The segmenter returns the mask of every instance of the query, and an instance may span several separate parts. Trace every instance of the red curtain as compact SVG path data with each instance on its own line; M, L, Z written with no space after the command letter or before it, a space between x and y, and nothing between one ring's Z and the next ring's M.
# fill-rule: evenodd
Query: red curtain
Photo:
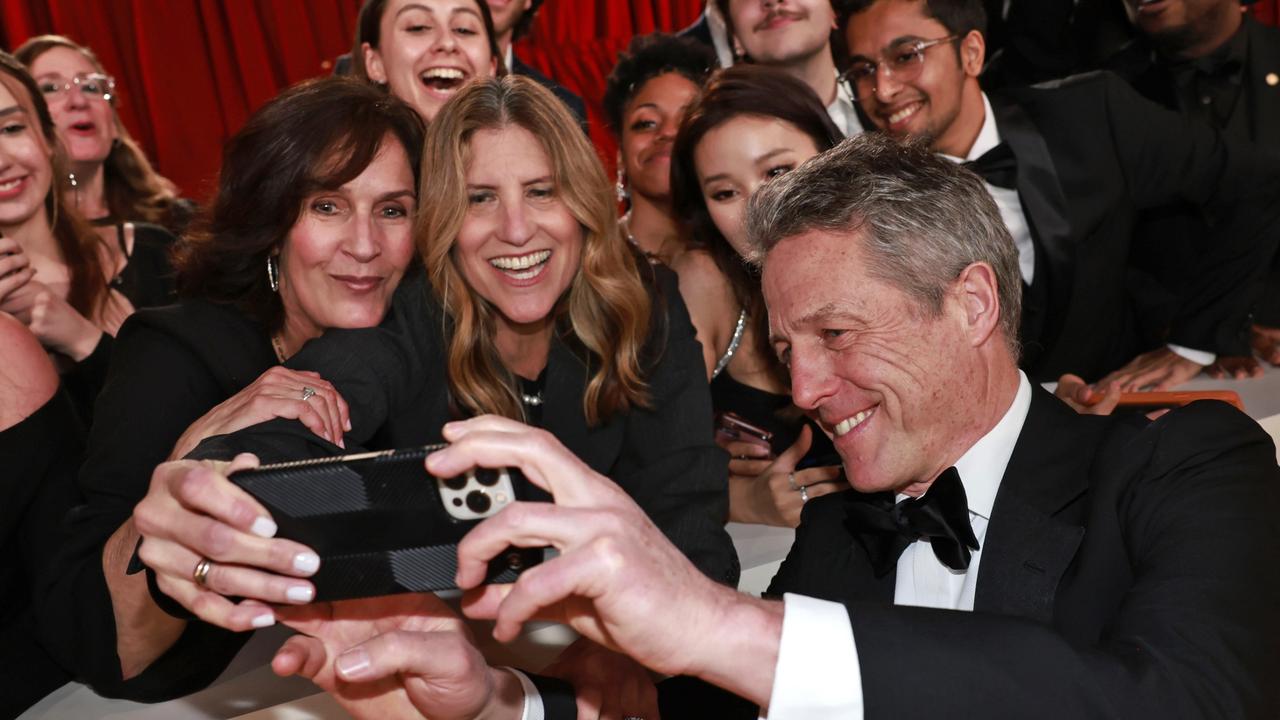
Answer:
M330 72L332 58L350 49L360 0L3 0L0 4L0 45L12 49L33 34L61 33L93 48L119 84L121 117L159 168L190 197L207 198L219 163L222 142L242 124L249 113L286 86L301 79ZM613 165L615 142L600 120L604 81L617 55L635 34L678 29L692 23L701 11L704 0L546 0L530 36L516 45L519 56L585 98L593 137L607 165ZM1263 22L1280 24L1280 0L1261 0L1250 9Z
M108 72L118 79L121 117L161 172L178 184L186 195L202 200L212 191L223 141L238 128L252 111L284 87L305 78L330 73L332 59L351 49L360 0L4 0L0 5L0 45L11 50L33 34L60 33L94 49ZM587 99L593 134L606 158L613 157L613 142L599 122L599 99L616 54L634 34L679 28L693 21L701 10L702 0L547 0L531 33L516 49L520 56Z

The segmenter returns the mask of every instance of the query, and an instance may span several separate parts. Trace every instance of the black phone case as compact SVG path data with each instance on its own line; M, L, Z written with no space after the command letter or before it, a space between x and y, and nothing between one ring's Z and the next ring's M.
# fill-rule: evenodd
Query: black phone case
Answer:
M309 579L315 584L318 600L336 600L410 592L454 590L457 565L456 543L481 520L460 520L450 515L444 507L435 477L425 471L424 458L444 445L422 447L276 464L236 473L229 478L264 505L278 526L277 537L295 540L315 550L321 558L319 571ZM513 583L523 569L542 561L543 548L508 548L491 562L485 583ZM508 469L517 501L526 498L528 483L516 469Z

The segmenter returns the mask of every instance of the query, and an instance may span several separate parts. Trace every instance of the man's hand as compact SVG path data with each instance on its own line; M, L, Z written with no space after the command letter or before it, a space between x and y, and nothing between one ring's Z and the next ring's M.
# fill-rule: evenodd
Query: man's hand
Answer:
M647 670L631 658L605 648L590 640L583 638L573 643L549 666L540 674L561 679L573 685L577 703L577 720L620 720L625 717L639 717L651 720L659 720L657 690Z
M464 623L435 596L427 594L408 594L277 609L280 620L304 634L289 638L272 660L273 671L282 676L302 674L331 695L355 718L370 719L427 717L436 720L470 720L474 718L520 718L524 700L517 679L509 673L490 668L473 645Z
M1163 391L1172 389L1193 378L1205 367L1182 357L1165 347L1137 356L1125 366L1107 376L1097 383L1094 387L1109 387L1113 382L1118 384L1121 391L1126 392L1146 390Z
M1214 363L1205 370L1206 374L1216 379L1234 379L1238 380L1261 376L1264 372L1263 368L1258 359L1252 356L1219 356Z
M1055 391L1055 395L1081 414L1109 415L1113 412L1120 399L1121 393L1119 383L1113 382L1100 391L1084 382L1078 375L1064 374L1059 379Z
M1251 345L1255 353L1266 362L1274 366L1280 366L1280 328L1270 327L1255 324L1251 328Z
M601 645L627 654L645 666L665 674L693 674L763 705L768 702L781 632L782 604L747 598L706 578L670 543L623 490L585 465L547 433L503 418L486 416L444 426L444 436L452 445L427 457L427 469L438 478L458 475L473 467L518 466L530 481L552 493L556 504L515 502L471 531L459 544L458 586L465 589L463 611L471 617L496 619L494 636L504 642L514 638L525 621L537 618L561 621ZM510 545L527 546L553 545L560 555L524 572L515 584L481 586L489 560Z

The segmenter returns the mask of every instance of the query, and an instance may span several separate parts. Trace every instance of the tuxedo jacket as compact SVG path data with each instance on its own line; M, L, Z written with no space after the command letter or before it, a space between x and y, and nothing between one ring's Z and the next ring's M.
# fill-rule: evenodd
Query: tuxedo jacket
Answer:
M862 546L846 525L846 507L867 497L852 491L817 498L806 505L793 547L768 592L793 592L847 604L859 659L867 718L987 717L992 718L1266 718L1280 717L1280 577L1273 566L1280 555L1280 476L1271 439L1250 419L1221 402L1198 402L1153 421L1079 415L1038 387L998 491L982 548L973 612L894 606L895 573L876 578Z
M1241 92L1224 129L1238 140L1252 143L1256 149L1280 157L1280 29L1264 25L1245 13L1241 29L1247 38L1247 50L1242 71ZM1186 269L1205 248L1205 231L1199 218L1185 206L1176 204L1152 210L1144 218L1138 241L1141 245L1143 267L1166 292L1153 298L1157 301L1176 297L1176 288L1182 285ZM1169 109L1180 110L1180 104L1173 75L1166 64L1161 63L1148 43L1137 39L1109 59L1106 66L1128 81L1142 96ZM1279 256L1272 264L1267 282L1255 312L1258 322L1280 327L1280 260ZM1174 255L1159 252L1172 241L1183 245Z
M1244 347L1243 331L1261 274L1280 237L1280 164L1224 139L1217 131L1144 100L1114 74L1090 73L1060 81L990 94L998 131L1017 159L1017 188L1037 252L1034 281L1024 294L1023 365L1034 381L1054 380L1066 371L1094 380L1164 342L1233 355ZM1142 210L1176 201L1188 203L1203 211L1212 233L1212 251L1206 253L1182 294L1168 330L1143 335L1127 279L1135 226Z
M569 109L585 131L587 127L587 117L585 104L582 98L526 63L513 53L512 58L512 67L508 69L513 74L529 77L553 92Z

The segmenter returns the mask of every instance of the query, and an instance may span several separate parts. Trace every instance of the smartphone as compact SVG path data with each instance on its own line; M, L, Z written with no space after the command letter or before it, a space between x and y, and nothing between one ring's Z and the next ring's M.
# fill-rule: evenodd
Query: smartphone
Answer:
M768 445L773 437L773 433L749 422L733 412L722 412L717 415L717 430L735 439L741 439L749 441L755 440Z
M320 569L311 579L317 590L316 600L335 600L401 593L454 590L458 541L473 527L515 501L525 499L530 486L516 468L476 468L458 477L436 478L425 471L425 457L445 445L417 447L268 465L235 473L229 478L264 505L278 526L277 536L300 542L315 550L321 558ZM542 561L545 548L509 548L492 560L485 583L512 583L523 570Z

